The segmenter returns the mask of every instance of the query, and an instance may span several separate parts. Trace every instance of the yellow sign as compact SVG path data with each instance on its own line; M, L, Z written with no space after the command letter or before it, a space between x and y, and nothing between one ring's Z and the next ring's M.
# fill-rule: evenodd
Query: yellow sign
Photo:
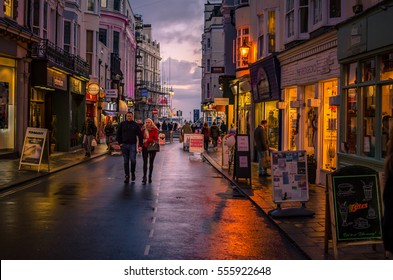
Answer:
M86 87L87 93L94 96L96 95L100 92L100 88L99 84L95 82L90 82L92 83L88 83Z

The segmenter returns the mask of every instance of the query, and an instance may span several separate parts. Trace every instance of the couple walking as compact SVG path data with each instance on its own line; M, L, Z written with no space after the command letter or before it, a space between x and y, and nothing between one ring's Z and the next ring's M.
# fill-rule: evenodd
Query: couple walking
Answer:
M148 147L149 143L158 142L158 129L150 118L146 119L145 123L142 127L134 121L133 113L129 112L126 115L126 120L120 123L117 133L117 140L121 148L124 162L125 183L129 183L130 177L130 170L131 172L131 182L136 180L135 172L136 166L136 152L142 152L143 162L143 176L142 183L146 185L147 179L147 167L149 161L149 167L148 182L152 183L152 175L154 164L154 160L156 155L156 151L148 151ZM130 168L130 161L131 163L131 171Z

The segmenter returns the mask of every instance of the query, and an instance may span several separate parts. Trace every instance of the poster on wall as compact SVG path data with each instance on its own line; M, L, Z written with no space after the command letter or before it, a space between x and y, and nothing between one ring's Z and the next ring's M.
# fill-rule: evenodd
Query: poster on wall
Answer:
M26 131L26 134L22 151L20 159L19 170L22 165L34 165L39 166L41 163L43 153L47 134L47 129L40 128L36 128L28 127Z
M271 151L271 162L273 186L273 200L275 203L288 202L305 202L309 200L309 194L307 172L307 160L306 151Z
M5 82L0 82L0 129L8 129L8 113L9 95L9 84Z

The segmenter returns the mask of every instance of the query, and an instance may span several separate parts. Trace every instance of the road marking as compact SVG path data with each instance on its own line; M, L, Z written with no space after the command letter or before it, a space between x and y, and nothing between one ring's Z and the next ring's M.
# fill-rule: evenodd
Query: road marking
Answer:
M147 255L149 255L150 245L146 245L144 253L145 257Z
M154 229L151 229L149 234L149 238L152 238L154 234Z

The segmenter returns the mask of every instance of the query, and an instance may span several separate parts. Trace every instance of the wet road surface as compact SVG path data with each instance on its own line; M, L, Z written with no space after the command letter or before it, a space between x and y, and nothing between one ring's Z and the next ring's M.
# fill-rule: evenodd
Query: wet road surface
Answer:
M238 195L229 184L206 162L190 160L188 153L182 151L182 145L173 143L162 148L156 159L152 183L142 186L141 181L142 158L137 157L137 179L134 183L124 184L122 157L110 156L97 159L63 171L0 195L0 255L3 259L143 259L305 259L304 255L288 241L268 219L247 199Z

